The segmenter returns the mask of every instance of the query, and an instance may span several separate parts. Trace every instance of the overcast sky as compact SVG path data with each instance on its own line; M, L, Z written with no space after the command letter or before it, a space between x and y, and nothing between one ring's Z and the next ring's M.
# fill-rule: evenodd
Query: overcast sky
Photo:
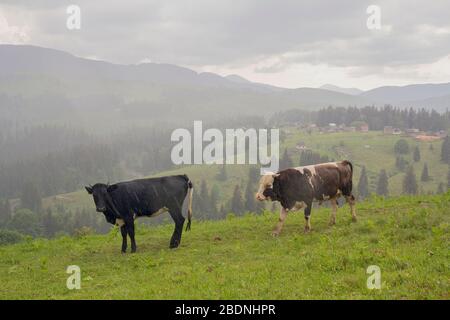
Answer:
M384 85L399 85L428 82L450 82L450 0L353 1L247 0L236 1L214 0L177 1L173 0L69 0L0 0L0 43L29 44L59 49L84 57L125 64L148 62L170 63L188 67L198 71L211 71L222 75L238 74L250 80L286 87L316 87L329 83L345 87L371 88ZM67 7L72 3L81 8L81 30L70 30L66 27ZM366 23L369 15L365 12L371 3L381 8L381 30L368 30Z

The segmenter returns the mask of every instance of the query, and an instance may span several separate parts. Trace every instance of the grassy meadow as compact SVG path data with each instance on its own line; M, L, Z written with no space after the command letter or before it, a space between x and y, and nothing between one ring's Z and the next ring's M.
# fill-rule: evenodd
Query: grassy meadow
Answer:
M121 235L116 228L106 235L66 236L51 240L38 239L0 248L0 299L450 299L450 193L442 195L405 196L386 199L375 197L357 204L358 222L352 223L347 205L339 209L335 227L328 226L329 208L314 209L312 215L312 233L303 234L303 214L291 213L279 238L271 237L271 231L278 219L277 213L266 212L260 215L248 214L242 217L229 216L223 221L193 221L192 231L183 234L181 246L173 251L168 248L169 240L173 228L172 224L150 227L139 224L137 233L138 253L120 254ZM77 264L81 269L81 290L66 289L66 267ZM381 268L381 289L368 290L366 285L367 277L366 270L372 264Z

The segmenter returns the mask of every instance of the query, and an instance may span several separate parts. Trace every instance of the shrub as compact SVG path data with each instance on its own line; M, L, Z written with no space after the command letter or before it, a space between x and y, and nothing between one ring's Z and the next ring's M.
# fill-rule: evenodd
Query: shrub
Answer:
M17 243L23 241L24 237L22 234L16 231L2 229L1 231L0 229L0 245L5 245Z
M404 139L401 139L397 141L394 147L394 149L395 153L400 154L408 154L409 152L409 146L408 142Z

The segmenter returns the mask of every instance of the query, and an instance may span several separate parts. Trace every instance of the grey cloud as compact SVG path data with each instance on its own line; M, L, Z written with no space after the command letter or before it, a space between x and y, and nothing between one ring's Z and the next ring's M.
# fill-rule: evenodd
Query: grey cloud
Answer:
M57 7L55 1L31 0L18 2L7 0L2 3L15 10L27 10L33 17L32 24L33 32L31 41L35 44L66 50L82 56L97 56L106 60L122 63L136 63L147 57L155 61L194 66L213 65L243 65L260 61L261 57L280 56L279 61L272 65L257 67L254 72L280 72L291 64L302 62L313 64L325 63L334 66L356 67L360 70L375 70L379 67L432 62L450 53L450 35L420 33L416 27L421 24L439 28L449 28L448 15L450 8L448 1L419 1L378 1L382 11L382 23L393 27L389 34L366 29L366 8L373 1L269 1L245 0L237 2L200 0L194 1L149 1L145 0L111 1L58 1ZM65 6L76 2L82 8L82 31L70 31L65 28ZM285 53L292 53L286 58Z

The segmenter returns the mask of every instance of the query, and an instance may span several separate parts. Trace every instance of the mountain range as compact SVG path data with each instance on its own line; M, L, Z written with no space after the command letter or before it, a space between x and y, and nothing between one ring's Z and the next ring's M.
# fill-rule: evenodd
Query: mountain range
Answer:
M21 118L33 121L44 121L50 118L56 121L78 121L90 123L93 118L103 117L109 121L119 121L127 120L135 122L176 118L182 117L186 119L205 118L219 119L224 116L257 115L267 116L279 111L294 109L314 110L329 106L358 106L391 104L395 106L434 109L444 112L450 105L450 83L434 84L419 84L404 86L387 86L364 91L354 88L341 88L330 84L317 88L306 88L288 89L265 84L252 82L238 75L221 76L213 73L199 73L187 68L168 64L146 63L134 65L123 65L77 57L71 54L58 50L26 45L0 45L0 117Z

